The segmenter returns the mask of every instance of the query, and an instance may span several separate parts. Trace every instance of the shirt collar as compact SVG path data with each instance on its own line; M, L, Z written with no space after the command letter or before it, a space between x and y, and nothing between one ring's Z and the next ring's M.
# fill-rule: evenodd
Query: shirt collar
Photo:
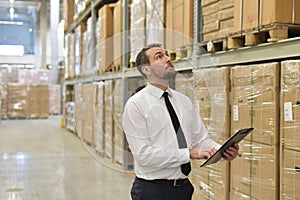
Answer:
M149 83L148 82L147 87L148 89L151 94L159 99L161 98L164 92L168 92L169 96L171 97L173 96L173 92L171 88L169 86L166 90L166 91L161 90L161 89L156 87Z

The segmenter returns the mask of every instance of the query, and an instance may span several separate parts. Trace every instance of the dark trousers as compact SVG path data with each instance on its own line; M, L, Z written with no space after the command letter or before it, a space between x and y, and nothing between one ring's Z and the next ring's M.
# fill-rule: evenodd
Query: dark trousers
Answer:
M194 187L193 186L188 179L186 181L182 182L181 182L175 186L174 185L172 181L162 180L155 181L150 181L138 178L136 178L133 183L133 185L131 191L131 196L132 200L191 200L194 191Z

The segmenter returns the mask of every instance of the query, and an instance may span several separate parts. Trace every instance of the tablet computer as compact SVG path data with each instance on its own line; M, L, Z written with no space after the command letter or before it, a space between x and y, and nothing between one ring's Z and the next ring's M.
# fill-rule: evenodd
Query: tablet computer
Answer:
M223 157L223 153L227 150L227 148L233 145L235 144L233 143L238 143L250 133L255 128L245 128L237 131L237 132L224 142L222 146L208 159L199 167L204 167L204 166L212 164L217 162Z

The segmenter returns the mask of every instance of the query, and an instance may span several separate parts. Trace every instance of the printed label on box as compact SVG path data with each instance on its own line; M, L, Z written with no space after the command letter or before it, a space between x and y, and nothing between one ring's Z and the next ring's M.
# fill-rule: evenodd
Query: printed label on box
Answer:
M233 105L233 121L239 121L238 107L238 105Z
M285 102L284 105L284 121L293 121L292 110L292 102Z

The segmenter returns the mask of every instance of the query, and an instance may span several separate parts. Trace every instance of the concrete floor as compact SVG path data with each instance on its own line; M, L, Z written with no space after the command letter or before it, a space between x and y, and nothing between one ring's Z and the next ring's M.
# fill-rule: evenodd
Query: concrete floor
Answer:
M105 200L123 200L130 199L130 190L134 175L130 173L121 172L104 165L92 156L81 142L79 138L70 132L60 127L61 123L61 116L51 116L47 119L27 120L4 120L0 121L0 200L82 200L94 200L98 199Z

